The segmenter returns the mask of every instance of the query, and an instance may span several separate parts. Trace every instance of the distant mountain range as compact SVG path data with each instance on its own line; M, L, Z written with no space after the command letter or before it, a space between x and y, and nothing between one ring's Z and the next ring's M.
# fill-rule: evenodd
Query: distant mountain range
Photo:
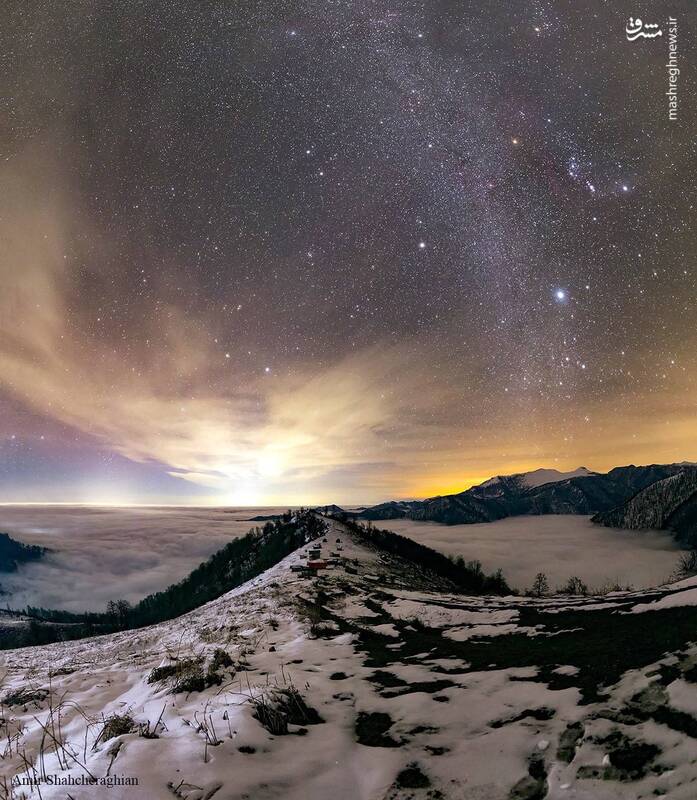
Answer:
M582 467L570 473L542 469L508 476L497 476L465 491L450 495L434 497L421 501L390 501L361 510L355 516L370 520L385 520L403 518L447 524L467 524L488 522L519 515L566 514L597 515L620 507L640 492L665 479L694 470L694 466L684 464L615 467L607 473L596 473ZM609 521L602 524L615 524Z

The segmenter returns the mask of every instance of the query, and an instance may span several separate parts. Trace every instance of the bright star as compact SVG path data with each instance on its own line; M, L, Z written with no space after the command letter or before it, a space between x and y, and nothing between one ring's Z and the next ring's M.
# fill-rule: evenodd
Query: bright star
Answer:
M562 302L566 300L567 298L567 294L565 290L561 289L556 289L554 293L555 298L558 302Z

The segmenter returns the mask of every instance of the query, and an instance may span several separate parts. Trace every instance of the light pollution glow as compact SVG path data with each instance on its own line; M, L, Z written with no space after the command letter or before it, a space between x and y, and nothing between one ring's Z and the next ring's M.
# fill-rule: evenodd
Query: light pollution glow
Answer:
M171 475L204 489L191 501L182 491L182 502L218 505L293 505L334 501L364 503L392 497L419 497L458 491L492 476L548 466L571 470L581 464L600 471L621 463L677 460L697 451L697 425L692 402L684 402L687 378L683 372L624 411L621 391L613 402L588 400L570 413L551 406L545 414L509 417L507 397L472 396L487 406L486 418L464 411L459 396L447 380L432 380L420 366L433 357L433 344L426 338L399 346L370 346L322 370L312 367L287 377L237 381L234 375L218 383L205 320L190 320L178 307L164 304L135 337L160 344L130 351L128 360L110 343L84 339L71 297L74 283L63 258L69 236L65 208L71 208L69 197L47 198L26 182L26 165L22 180L5 168L2 220L5 248L0 266L4 290L0 299L0 380L3 387L37 416L56 420L134 462L158 464ZM127 505L134 497L110 494L109 486L90 486L88 481L73 500ZM35 486L23 499L42 500L42 486ZM98 264L92 279L100 279Z

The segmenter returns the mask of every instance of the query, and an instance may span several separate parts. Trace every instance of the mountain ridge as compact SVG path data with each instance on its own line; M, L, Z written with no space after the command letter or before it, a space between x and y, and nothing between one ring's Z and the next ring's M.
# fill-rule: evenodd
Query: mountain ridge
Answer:
M606 473L594 473L582 467L585 473L566 478L562 472L559 479L531 486L525 485L521 477L537 474L539 470L507 476L498 476L462 492L412 501L389 501L363 510L356 516L370 520L385 520L399 518L407 518L419 521L432 521L447 524L471 524L493 521L511 516L551 514L597 514L619 506L638 492L658 481L690 468L684 463L654 464L642 466L629 465L615 468Z
M592 522L610 527L639 530L644 529L658 529L672 531L678 541L692 545L697 544L697 468L685 467L682 471L658 481L639 491L620 506L593 516Z

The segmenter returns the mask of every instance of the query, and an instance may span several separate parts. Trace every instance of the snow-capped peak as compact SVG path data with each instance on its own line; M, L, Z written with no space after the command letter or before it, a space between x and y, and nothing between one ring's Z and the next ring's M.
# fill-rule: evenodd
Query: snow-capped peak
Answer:
M540 468L530 472L522 473L518 476L525 485L532 488L548 483L558 482L577 477L583 477L597 474L584 467L580 467L572 471L564 472L554 469L550 469Z
M532 471L504 476L495 476L473 488L478 490L485 489L489 490L494 489L500 484L511 486L520 486L526 488L534 488L545 484L558 482L577 477L582 477L597 474L584 467L580 467L575 470L567 472L562 472L558 470L541 468Z

